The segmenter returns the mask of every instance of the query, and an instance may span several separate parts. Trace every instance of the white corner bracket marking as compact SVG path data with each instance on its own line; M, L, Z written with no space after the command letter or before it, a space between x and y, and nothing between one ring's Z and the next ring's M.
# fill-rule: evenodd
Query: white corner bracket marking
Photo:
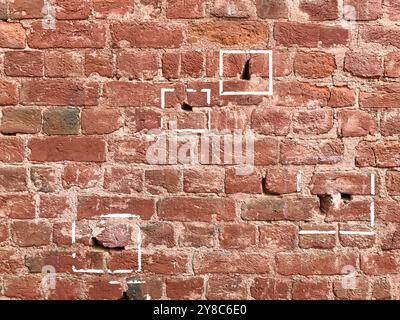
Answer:
M219 93L221 96L228 95L273 95L273 55L272 50L227 50L221 49L219 52ZM264 54L268 55L268 75L269 73L268 82L268 91L224 91L223 72L224 66L223 59L225 54Z

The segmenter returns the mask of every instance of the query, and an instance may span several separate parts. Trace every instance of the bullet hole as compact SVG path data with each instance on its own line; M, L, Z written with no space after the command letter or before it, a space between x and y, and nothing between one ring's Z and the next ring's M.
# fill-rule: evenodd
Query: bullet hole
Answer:
M182 102L181 108L182 110L187 111L193 111L193 107L187 103L185 101L183 104Z
M341 195L341 200L345 203L347 203L351 201L352 200L352 196L349 194L343 193L339 194Z
M318 195L318 197L320 201L320 211L324 214L326 214L330 209L333 203L332 198L330 195Z
M266 179L266 177L262 177L262 190L264 194L267 194Z
M243 70L241 77L242 80L250 80L251 76L250 75L250 59L248 59L245 64Z

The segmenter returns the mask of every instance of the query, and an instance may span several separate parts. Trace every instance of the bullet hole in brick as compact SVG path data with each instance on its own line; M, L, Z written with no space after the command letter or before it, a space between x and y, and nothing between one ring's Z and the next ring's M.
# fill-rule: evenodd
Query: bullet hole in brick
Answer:
M352 196L349 194L343 193L339 194L341 195L341 200L345 203L346 203L352 200Z
M249 80L251 79L250 72L250 59L248 59L245 64L243 70L241 77L242 80Z
M327 213L333 204L332 197L331 195L318 195L318 197L320 201L320 211L325 214L326 213Z
M267 194L268 192L267 193L266 182L266 177L262 177L262 188L263 194Z
M2 133L2 135L7 136L15 136L18 134L16 133L12 132L14 133L10 133L4 132L6 133Z
M181 108L182 110L187 111L193 111L193 107L187 103L183 102L185 103L182 103Z

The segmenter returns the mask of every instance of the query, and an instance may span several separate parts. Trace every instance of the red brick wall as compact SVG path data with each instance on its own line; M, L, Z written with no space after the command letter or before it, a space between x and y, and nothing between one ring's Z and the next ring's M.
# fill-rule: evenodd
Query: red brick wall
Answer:
M24 299L121 299L161 298L210 299L373 299L400 298L397 284L400 267L400 202L399 143L400 71L400 6L397 0L55 0L45 6L44 0L1 0L0 5L0 152L0 297ZM254 173L239 176L233 164L151 164L145 156L150 144L148 132L176 119L178 129L247 129L255 134ZM219 49L273 50L273 96L219 95L218 56ZM261 54L235 54L224 57L224 84L231 90L255 90L268 78L267 62ZM100 223L101 215L128 213L140 216L142 273L107 275L107 271L139 269L135 223L126 220ZM167 94L165 109L161 108L161 88L175 89ZM56 272L54 287L45 272L48 268ZM211 104L207 103L203 89L211 89ZM105 271L101 274L74 272L93 269ZM75 223L76 242L71 238ZM48 11L51 20L43 20Z

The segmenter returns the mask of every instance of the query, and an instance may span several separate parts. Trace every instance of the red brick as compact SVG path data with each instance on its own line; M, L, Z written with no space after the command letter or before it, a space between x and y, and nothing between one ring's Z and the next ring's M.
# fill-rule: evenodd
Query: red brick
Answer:
M18 138L15 138L12 137L8 138L1 138L0 141L0 161L2 162L9 163L22 162L24 158L24 150L23 141ZM4 130L0 130L2 133L3 131Z
M390 195L400 195L400 172L398 171L388 171L386 174L386 187L389 194Z
M164 220L187 221L200 221L209 222L214 219L221 221L227 221L235 219L235 205L234 201L226 198L203 198L181 197L175 197L173 198L166 198L161 201L159 208L159 217Z
M35 187L36 191L48 193L51 192L56 192L59 184L56 175L57 174L55 169L51 167L31 167L30 174L30 179Z
M330 234L300 234L299 239L299 247L306 249L312 248L325 249L331 249L335 247L336 243L336 233ZM332 225L325 225L307 224L300 229L303 231L313 230L324 231L332 231L336 232L336 227Z
M92 300L118 300L122 299L123 295L123 289L121 284L113 285L109 283L111 279L103 278L96 277L86 282L87 290L87 299Z
M104 189L112 192L129 194L135 192L141 192L143 188L144 173L142 169L138 169L127 167L112 167L110 168L106 168L104 178Z
M20 23L12 23L0 21L0 48L22 49L26 46L25 42L26 42L25 30Z
M5 222L0 222L0 244L4 244L4 242L8 241L10 236L8 224ZM1 252L0 254L1 256Z
M105 84L104 89L104 95L106 99L109 106L118 107L143 107L150 106L148 107L160 106L160 91L158 87L148 83L133 83L127 82L113 81Z
M203 69L203 56L201 52L191 51L189 52L185 52L181 54L181 74L184 76L198 77L201 76Z
M164 282L162 278L154 277L150 277L146 276L145 283L128 283L128 291L124 292L128 299L135 300L145 300L149 298L152 299L161 299L163 290ZM127 280L138 280L134 277Z
M354 90L344 86L339 86L341 87L335 87L331 88L329 101L328 102L328 106L336 108L337 107L347 107L355 105L356 95L354 91Z
M400 86L396 84L390 84L386 85L382 85L374 87L367 91L361 91L360 96L360 104L362 108L398 108L399 106L397 102L400 96Z
M166 14L167 18L172 19L192 19L203 18L205 15L204 0L191 0L187 1L183 0L169 0L167 3L167 9Z
M277 22L274 27L275 39L279 45L289 46L298 45L304 47L314 48L320 45L323 47L332 47L338 45L345 45L348 43L349 35L349 31L341 27L333 26L326 26L317 24L290 22Z
M41 162L76 161L89 162L101 162L105 161L105 141L99 138L85 137L49 137L47 138L33 138L29 141L28 146L31 150L30 161Z
M204 286L204 282L203 278L195 278L190 278L185 279L181 278L174 278L166 280L166 294L168 298L175 300L190 300L190 299L194 300L199 299L202 297Z
M260 0L256 0L256 5L257 13L258 17L263 19L268 18L276 19L281 18L288 18L288 6L286 1L278 0L272 0L266 1Z
M19 20L20 19L29 19L42 18L43 16L42 10L44 6L44 0L15 0L9 2L9 15L11 19Z
M291 224L269 224L267 225L261 225L259 228L259 237L260 247L267 248L270 250L290 250L295 248L296 241L298 232L297 228Z
M288 194L297 192L297 177L299 173L298 170L294 170L285 168L272 168L267 170L264 188L267 193L276 194Z
M128 213L138 215L143 219L147 220L151 218L155 212L155 200L135 197L105 197L92 195L94 196L82 196L78 197L78 219L82 219L94 217L107 214L118 213Z
M275 84L275 88L274 101L277 105L281 106L290 107L315 107L326 106L330 97L329 91L327 87L316 86L308 83L298 82L279 82Z
M245 249L255 245L256 243L256 226L245 223L237 224L224 224L220 229L219 239L220 247L226 249Z
M341 200L337 203L331 199L333 198L329 196L325 197L321 197L321 209L326 215L326 221L360 221L358 220L366 221L370 221L370 201L366 200L353 200L349 201L345 200Z
M225 181L225 191L227 194L236 193L249 193L258 194L262 193L262 177L260 173L256 172L249 174L242 175L234 168L229 168L226 170Z
M257 133L267 135L280 135L285 136L289 133L291 124L291 116L289 112L279 109L274 109L268 108L262 109L256 108L253 112L251 116L251 126Z
M360 32L361 39L366 42L377 43L386 46L392 46L400 48L400 40L397 36L400 29L396 27L376 26L367 26L362 28Z
M208 279L207 288L207 299L214 300L240 300L246 298L246 285L243 280L240 276L229 276L220 275L216 276L212 276Z
M179 77L180 71L180 63L181 56L179 53L169 52L168 53L164 53L162 57L162 68L163 76L167 79L176 79Z
M303 165L306 164L310 165L317 164L334 164L342 161L344 154L344 146L340 141L334 140L328 140L321 142L298 142L291 140L286 140L281 145L281 150L280 163L285 164Z
M0 249L0 272L3 274L16 274L24 270L24 261L23 256L22 256L14 250L6 250Z
M158 71L158 67L157 56L149 52L141 52L137 53L125 52L121 52L117 57L117 65L118 75L122 77L127 77L130 79L143 79L147 80L152 79L157 75Z
M300 10L308 15L309 20L313 21L336 20L338 17L338 0L301 0L300 5Z
M328 133L333 127L333 111L317 110L309 110L307 111L301 111L295 114L293 121L293 132L297 134L311 134L315 135Z
M144 234L143 244L145 247L150 246L165 246L170 248L175 246L175 235L173 226L171 224L159 222L153 222L155 223L150 223L141 227L141 229Z
M389 252L385 252L383 253L369 253L368 255L362 254L361 257L361 269L365 274L370 275L381 275L394 274L398 274L400 268L400 264L398 263L398 259L393 253Z
M145 182L147 191L153 194L168 193L176 193L182 190L182 186L181 173L179 170L171 169L153 169L151 170L146 170L145 175Z
M373 247L376 239L375 235L368 235L362 236L350 234L339 233L339 238L340 242L343 247L354 247L362 249L369 248ZM340 231L358 231L371 232L372 228L366 226L361 223L359 224L349 226L346 222L340 225Z
M179 238L179 242L180 246L187 247L208 247L210 248L214 246L216 230L214 226L210 225L207 223L184 223L184 230Z
M44 111L43 116L43 131L48 135L75 135L79 133L80 127L80 111L78 108L62 107L60 108L54 108Z
M0 82L0 106L7 105L16 105L18 102L18 91L17 87L14 83L2 80Z
M400 143L397 141L386 141L382 140L377 142L367 141L362 141L357 145L356 165L360 167L372 166L381 167L395 167L399 166L400 162L398 155L400 148Z
M2 108L2 117L0 129L1 132L7 134L23 133L30 134L36 133L40 131L42 124L42 119L41 112L39 109L20 107L13 108ZM20 155L23 152L19 152Z
M112 1L106 0L93 0L93 6L95 13L96 17L113 17L117 15L125 15L125 14L133 12L134 8L134 1L132 0L116 0Z
M63 184L64 188L70 188L75 186L82 189L91 188L95 186L99 183L101 174L99 168L91 165L82 164L76 163L78 164L69 164L65 166L62 176Z
M346 281L344 277L340 280L336 280L334 283L334 293L337 298L344 300L364 300L368 299L369 288L368 281L368 280L364 278L358 277L355 278L355 289L350 288L343 288L343 281Z
M224 188L224 182L225 178L224 171L219 169L209 168L206 169L201 168L197 169L187 169L183 171L183 190L188 193L218 193L223 192Z
M0 217L8 217L11 219L33 219L35 216L35 201L33 196L27 195L10 195L6 196L0 196Z
M391 286L390 282L386 279L381 279L374 281L372 288L372 297L377 300L380 300L391 299L392 295L391 294Z
M40 277L33 275L26 275L22 276L12 276L5 278L5 284L4 293L6 297L12 298L33 300L40 299L41 297L40 289L41 281Z
M216 17L223 18L248 18L254 5L241 0L234 0L228 3L222 0L218 0L213 4L213 8L210 11L211 15Z
M284 199L277 197L266 198L255 198L248 201L242 207L242 215L243 219L248 220L275 221L283 220L296 221L308 220L319 211L319 201L314 198Z
M5 74L9 76L20 77L37 77L43 76L43 63L44 65L43 53L38 51L11 51L5 53L4 60L4 64Z
M357 258L356 254L353 253L339 254L331 252L319 251L321 252L305 253L278 253L276 257L277 269L277 273L284 275L337 275L341 274L341 271L344 266L350 265L355 267Z
M27 177L27 172L25 168L21 167L2 167L0 170L0 192L13 192L26 191L27 189L26 181Z
M188 33L191 42L202 40L207 40L211 42L216 42L225 45L252 44L268 41L268 29L263 23L254 21L248 22L224 21L214 21L210 22L206 22L195 24L190 26Z
M135 108L131 109L125 109L125 123L128 128L133 132L139 132L143 130L160 129L161 127L161 119L163 115L162 111L145 108Z
M336 172L334 173L318 173L313 175L310 185L311 193L319 195L324 194L333 194L338 192L353 195L371 195L371 174L365 174L357 172ZM375 183L377 184L377 180Z
M195 274L200 274L209 273L213 274L218 273L240 273L247 274L260 273L265 274L271 272L271 262L269 257L261 254L226 251L220 252L216 251L211 253L205 252L196 254L194 258L193 267Z
M383 3L383 9L384 11L388 16L390 20L397 21L400 17L400 3L399 3L395 0L384 0Z
M345 0L343 5L348 5L354 7L356 15L355 16L356 20L359 21L363 21L376 20L382 17L382 1L380 0ZM345 14L345 18L349 19L349 18L353 19L354 17L346 17L346 15Z
M395 135L400 133L400 128L398 125L398 121L400 121L400 112L395 110L393 111L386 111L382 113L381 121L380 125L381 133L384 136L388 136Z
M399 53L395 51L390 53L385 56L384 66L385 72L384 70L384 75L388 77L392 77L395 78L400 77L400 55Z
M67 217L73 211L67 197L63 196L44 195L40 197L39 216L45 218L54 218Z
M241 129L247 126L250 117L247 112L240 110L217 111L211 111L211 129L219 130L230 129Z
M333 74L336 69L336 64L335 57L331 54L323 52L316 52L298 52L295 57L294 66L295 73L305 78L325 78L333 75Z
M81 113L81 120L82 132L85 134L98 134L96 135L104 134L108 134L117 131L121 126L121 115L119 111L114 109L99 109L90 108L86 109L83 109Z
M99 87L97 83L91 82L74 81L66 80L32 80L30 81L24 81L21 88L21 103L24 104L49 105L54 106L90 106L97 105L99 96ZM51 95L47 94L52 91Z
M44 222L35 222L20 221L16 222L13 222L12 225L13 240L18 246L23 247L42 246L49 245L52 231L50 225Z
M58 21L55 29L44 29L41 22L34 22L31 27L31 31L28 36L28 43L31 48L38 48L42 49L53 48L103 48L105 45L105 28L97 24L86 22L72 22Z
M94 50L96 51L85 52L85 76L89 76L93 74L97 74L103 77L113 77L113 62L112 53L107 51L100 51Z
M377 130L376 118L376 114L370 113L364 111L356 110L346 110L339 113L339 130L340 136L347 137L357 137L370 135L374 135Z
M273 278L255 278L253 283L250 289L251 295L254 298L258 300L285 300L289 299L289 296L291 288L289 283L284 280Z
M70 279L57 277L57 280L54 289L50 289L49 296L49 300L76 300L81 299L81 287L78 279Z
M254 141L254 164L258 166L263 166L277 164L279 155L279 143L276 139L270 138L259 138Z
M350 73L355 76L369 78L379 77L383 75L383 68L382 57L377 54L365 52L358 52L352 51L346 53L345 61L344 66L344 70Z
M302 280L298 280L293 283L292 292L292 300L328 300L331 290L331 284L326 280L312 281Z
M139 48L177 48L182 44L183 38L181 29L176 27L146 23L138 24L115 23L111 25L111 32L113 47L120 48L128 46Z
M59 20L75 20L86 19L90 16L91 12L91 1L71 0L56 0L56 4L57 8L56 13L56 18Z
M45 53L45 75L48 77L76 77L83 76L83 71L84 63L83 57L77 52L68 52L50 51Z
M146 157L146 152L149 145L143 138L138 138L134 138L126 139L117 139L109 142L109 150L113 156L114 160L119 161L126 162L145 163L147 162Z

